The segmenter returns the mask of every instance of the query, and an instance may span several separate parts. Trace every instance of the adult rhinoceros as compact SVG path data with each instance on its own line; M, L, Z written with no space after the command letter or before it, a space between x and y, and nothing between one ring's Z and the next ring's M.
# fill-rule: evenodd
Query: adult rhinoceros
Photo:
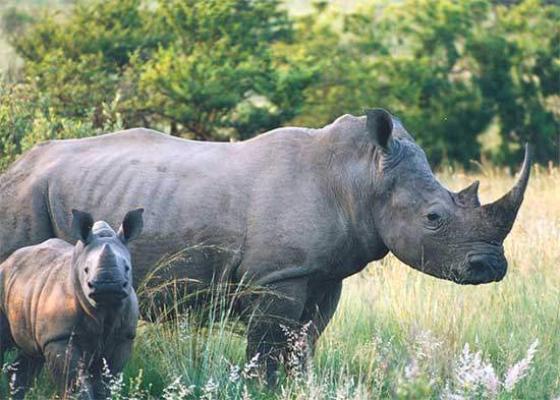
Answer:
M283 337L277 319L313 323L312 343L321 334L337 307L343 279L362 270L369 262L383 258L390 251L405 263L425 273L462 284L478 284L502 280L508 268L502 245L514 222L528 182L530 162L527 150L520 179L512 190L495 202L481 207L477 194L478 182L457 193L448 191L435 179L425 155L397 119L382 109L368 110L365 117L343 116L321 129L281 128L239 143L213 143L184 140L146 129L135 129L84 139L53 141L37 145L0 177L0 262L16 249L55 237L71 240L71 208L86 209L114 224L121 220L127 210L141 205L146 208L144 235L131 246L136 286L164 256L202 243L209 253L185 263L175 261L167 276L208 283L217 277L235 283L243 279L256 281L271 290L243 299L242 309L260 306L248 326L248 357L259 353L272 380L277 356L282 350Z

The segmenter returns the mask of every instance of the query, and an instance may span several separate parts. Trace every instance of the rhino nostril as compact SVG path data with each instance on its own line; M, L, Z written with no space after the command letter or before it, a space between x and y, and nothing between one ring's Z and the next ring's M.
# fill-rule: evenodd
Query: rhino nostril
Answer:
M128 284L128 282L124 282L122 286L124 287L122 288L126 288Z
M473 256L469 256L468 260L470 268L476 272L483 272L486 268L491 267L491 262L488 257L480 255L471 255Z
M87 284L90 289L93 289L93 285L92 284L89 280L87 283Z

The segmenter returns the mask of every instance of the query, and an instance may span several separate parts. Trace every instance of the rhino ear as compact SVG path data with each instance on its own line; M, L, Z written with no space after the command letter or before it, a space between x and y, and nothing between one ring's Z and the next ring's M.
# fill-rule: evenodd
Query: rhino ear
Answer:
M118 232L119 237L123 243L126 243L137 238L140 234L143 228L143 216L144 208L138 208L127 213Z
M463 205L469 207L478 207L481 205L480 201L478 197L479 181L477 180L467 187L459 192L457 194L458 201Z
M89 240L94 221L92 216L88 213L74 209L72 209L72 224L71 228L73 236L78 240L82 241L86 245Z
M369 109L365 111L367 119L366 123L366 127L375 145L380 147L385 151L389 150L391 141L392 139L393 123L392 117L390 113L383 109Z

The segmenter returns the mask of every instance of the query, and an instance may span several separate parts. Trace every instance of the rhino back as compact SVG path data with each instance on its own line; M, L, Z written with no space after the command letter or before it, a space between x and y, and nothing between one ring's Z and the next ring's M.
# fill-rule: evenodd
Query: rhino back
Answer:
M40 149L41 154L33 159L34 166L45 165L45 169L35 168L34 181L46 182L43 192L47 202L51 228L54 236L70 240L70 209L90 209L94 216L102 217L110 224L118 223L128 209L145 206L146 212L144 231L140 239L131 244L136 284L147 274L150 268L165 256L202 243L208 250L201 257L212 261L200 266L197 258L193 264L199 265L197 271L190 271L190 278L208 280L220 267L225 268L240 255L246 235L248 210L254 197L262 201L262 191L254 193L254 184L264 175L270 174L272 169L280 169L279 160L293 165L295 147L287 143L305 141L304 135L282 133L282 140L277 139L278 133L271 132L258 139L237 143L209 143L177 139L157 132L144 129L133 129L126 131L85 139L54 141ZM281 184L286 184L295 174L289 173ZM17 210L18 205L14 203L13 210Z
M140 239L131 244L136 286L164 256L186 250L186 258L192 258L189 269L169 269L170 275L205 281L244 264L241 273L248 272L257 265L263 271L269 269L264 261L275 264L269 268L276 269L285 264L301 264L306 260L330 262L343 246L348 254L348 227L331 192L324 189L333 183L327 180L333 171L342 176L337 185L344 185L343 181L359 182L354 175L348 178L344 174L355 175L356 145L361 146L364 121L360 118L343 117L330 126L317 130L298 128L281 128L244 142L232 143L213 143L184 140L145 129L133 129L92 138L56 141L37 149L32 161L34 170L32 187L42 182L41 201L46 201L48 214L43 228L52 230L52 236L70 240L70 208L86 209L114 225L120 221L128 209L141 206L146 209L144 231ZM20 205L12 201L8 212L17 213ZM26 245L26 238L21 238L20 245Z

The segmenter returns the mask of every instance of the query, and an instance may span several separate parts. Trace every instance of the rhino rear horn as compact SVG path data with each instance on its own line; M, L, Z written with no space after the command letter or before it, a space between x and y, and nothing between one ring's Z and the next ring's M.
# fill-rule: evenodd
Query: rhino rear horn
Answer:
M502 240L507 236L511 229L523 200L525 191L528 183L531 165L531 151L530 146L526 143L525 148L524 162L518 180L512 189L499 199L492 203L483 206L484 212L489 220L498 230Z
M480 182L477 180L467 187L457 193L457 197L460 203L465 206L470 207L480 207L481 204L478 195L478 191Z

